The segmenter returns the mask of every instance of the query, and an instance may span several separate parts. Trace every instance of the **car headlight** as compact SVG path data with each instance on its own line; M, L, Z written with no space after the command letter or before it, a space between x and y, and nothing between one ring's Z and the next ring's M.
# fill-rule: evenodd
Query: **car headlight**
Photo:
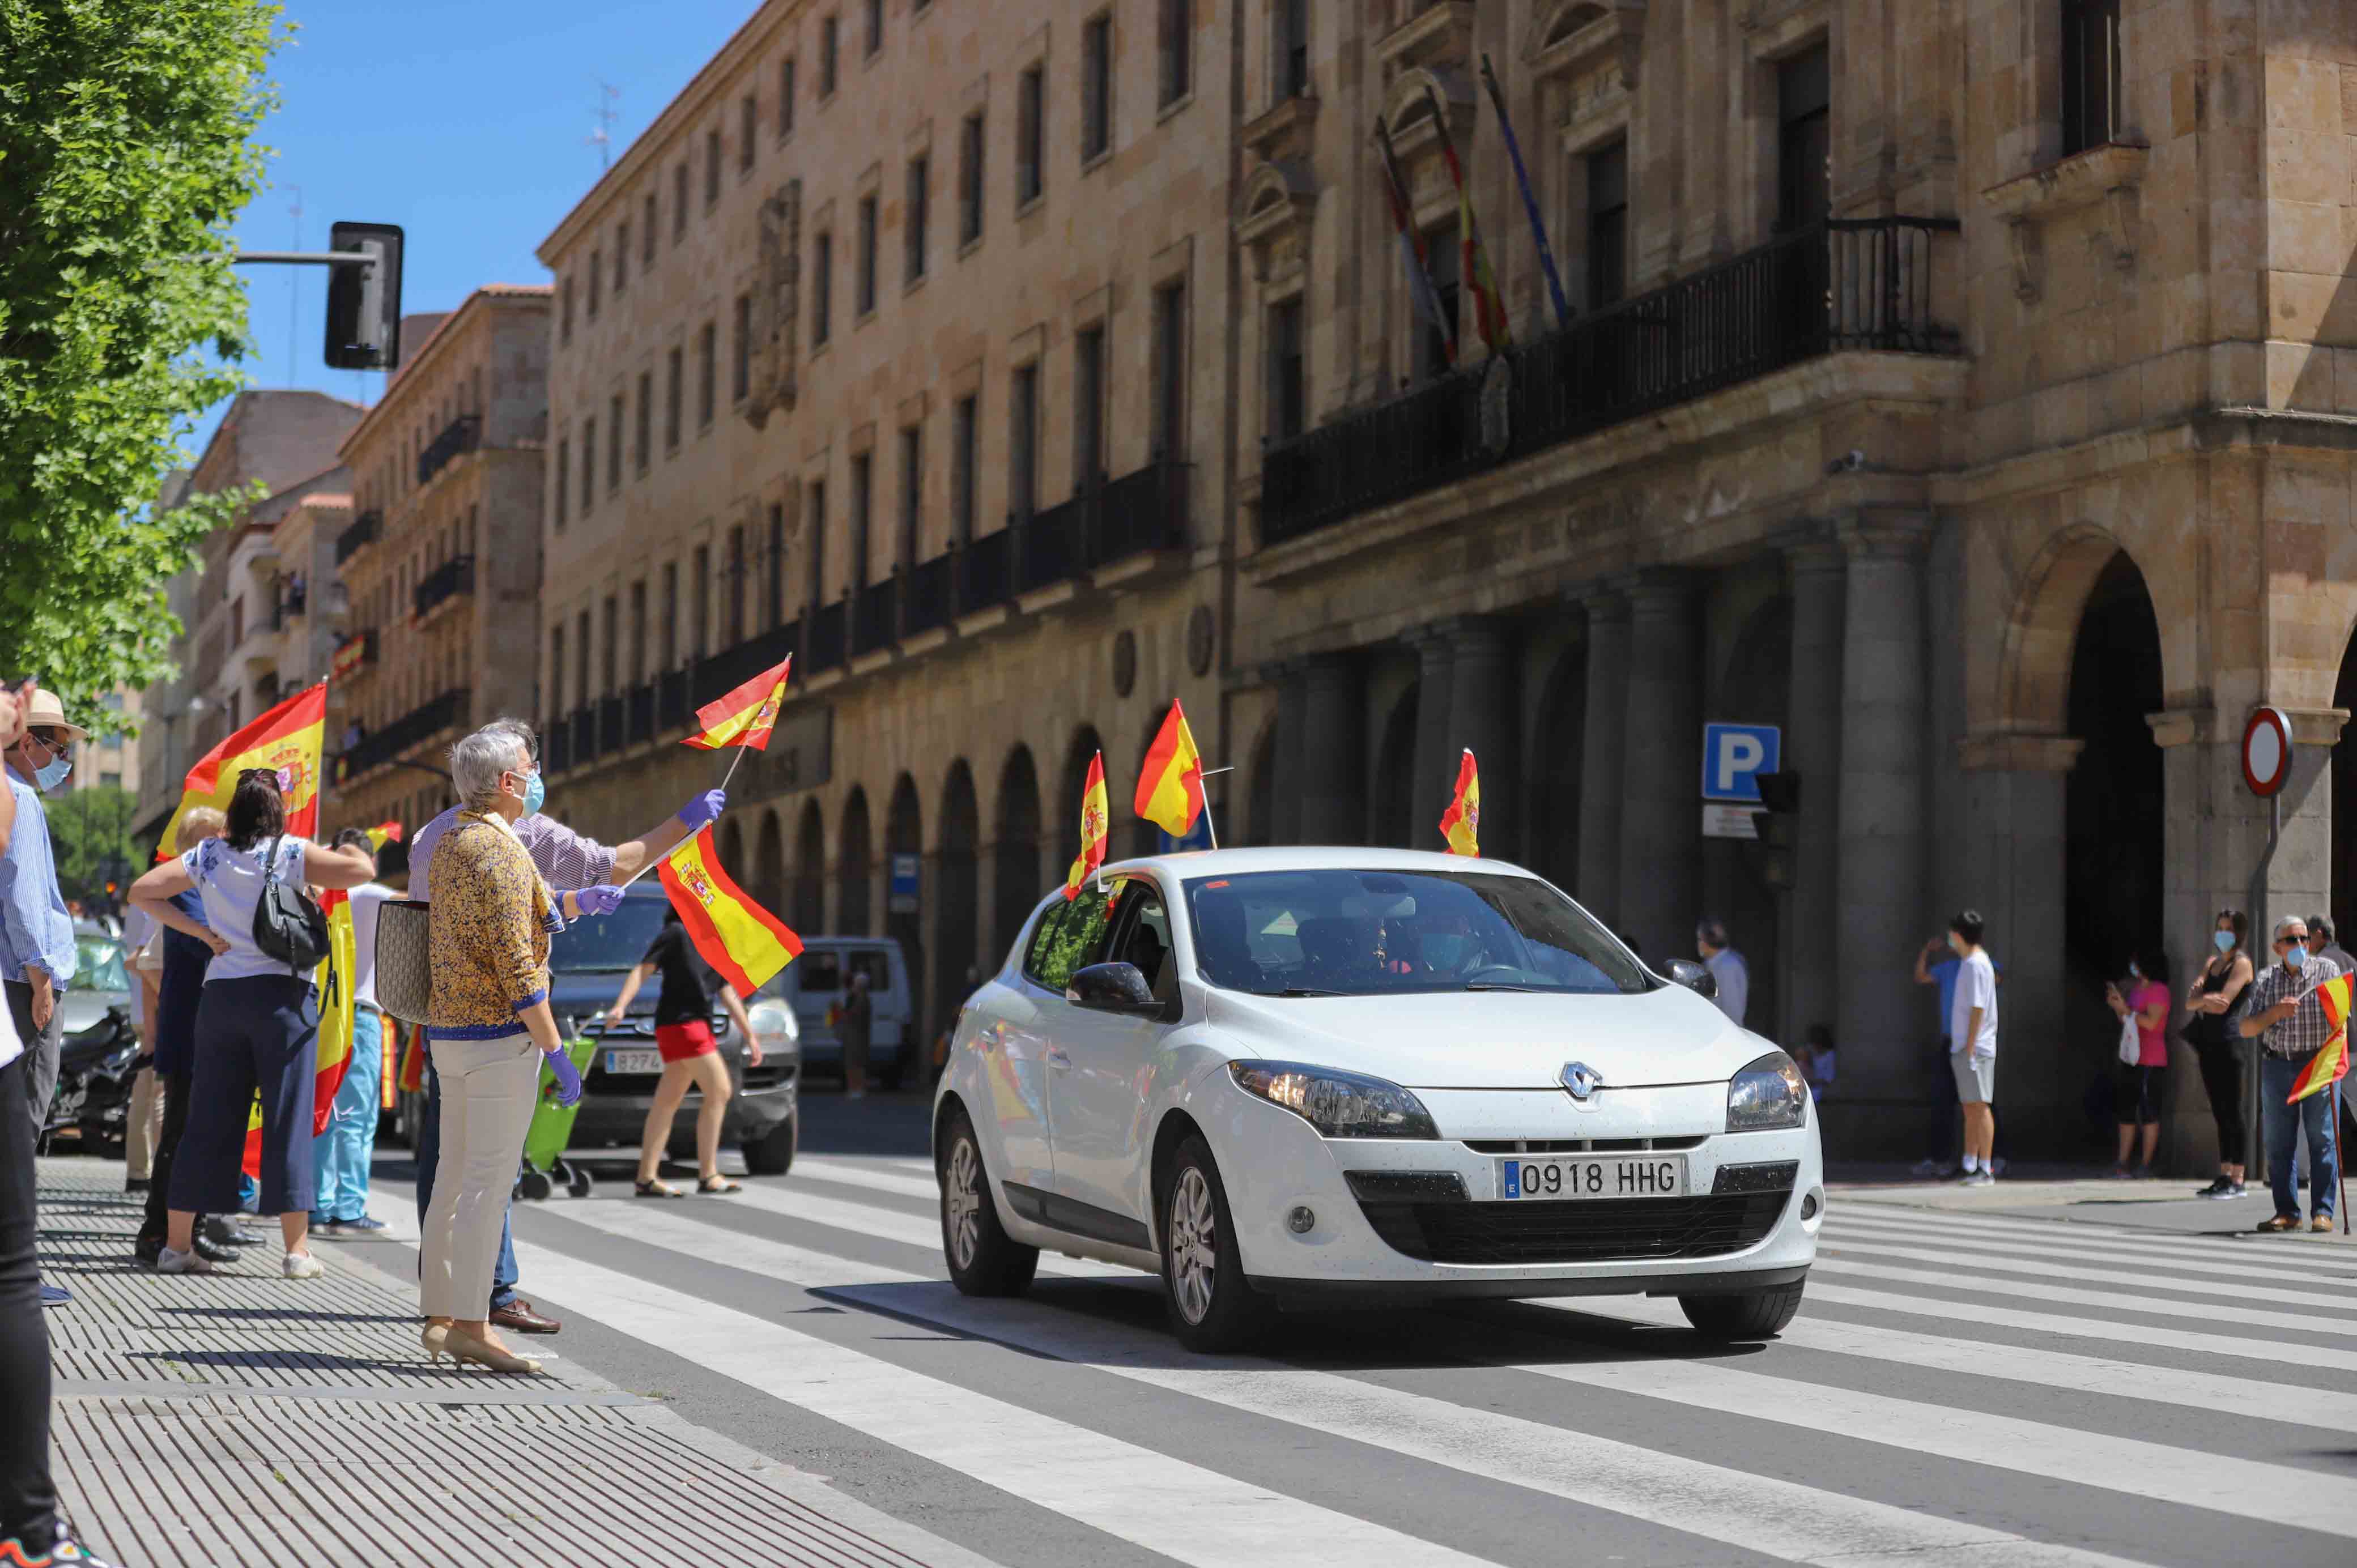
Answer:
M1428 1112L1409 1090L1382 1079L1326 1068L1283 1062L1239 1060L1228 1064L1235 1082L1243 1090L1297 1114L1326 1137L1436 1139L1438 1135Z
M747 1011L748 1022L766 1057L773 1057L787 1051L799 1050L799 1026L791 1008L780 999L766 998L756 1001Z
M1760 1057L1735 1074L1729 1084L1727 1124L1728 1132L1795 1128L1803 1124L1810 1097L1803 1075L1787 1054L1777 1049Z

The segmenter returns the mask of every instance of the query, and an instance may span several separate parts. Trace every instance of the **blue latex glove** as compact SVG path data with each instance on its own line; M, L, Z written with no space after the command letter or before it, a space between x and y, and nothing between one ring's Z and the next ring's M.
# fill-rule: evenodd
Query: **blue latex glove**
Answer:
M623 889L618 886L608 884L593 886L577 891L575 896L577 911L581 917L595 917L608 914L619 907L624 899Z
M583 1092L582 1079L568 1052L561 1050L554 1053L544 1053L544 1059L554 1078L553 1099L559 1107L571 1107L579 1101Z
M676 813L691 835L717 818L726 807L727 798L724 789L713 789L693 799Z

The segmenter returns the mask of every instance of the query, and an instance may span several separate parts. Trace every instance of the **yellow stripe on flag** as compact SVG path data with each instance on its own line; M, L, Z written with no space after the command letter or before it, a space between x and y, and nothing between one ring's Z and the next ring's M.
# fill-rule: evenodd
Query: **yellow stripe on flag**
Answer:
M1109 822L1109 800L1101 750L1093 757L1085 779L1081 822L1082 850L1069 869L1063 896L1068 902L1075 898L1089 875L1104 863Z
M1204 805L1200 758L1180 703L1176 699L1142 766L1133 808L1139 817L1153 822L1174 838L1183 839L1190 832Z
M2322 1047L2309 1058L2295 1080L2286 1100L2292 1104L2338 1083L2349 1071L2350 1057L2348 1022L2352 1006L2352 987L2357 987L2357 976L2343 974L2321 984L2313 992L2333 1029Z
M744 997L749 997L802 951L798 935L737 887L720 866L708 824L669 854L659 867L660 878L700 955Z
M765 750L780 706L791 672L791 655L786 660L747 682L696 712L698 732L684 738L683 745L714 750L734 745Z
M290 836L312 837L317 832L327 685L322 682L307 688L263 714L208 751L187 773L182 799L166 826L156 853L158 862L173 854L179 822L188 811L206 805L226 812L240 776L249 768L266 768L277 773L284 796L286 832Z

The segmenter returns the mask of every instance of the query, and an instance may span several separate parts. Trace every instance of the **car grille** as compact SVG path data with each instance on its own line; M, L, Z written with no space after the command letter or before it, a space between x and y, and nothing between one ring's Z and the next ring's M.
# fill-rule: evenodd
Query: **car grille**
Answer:
M1706 1142L1706 1134L1672 1136L1588 1139L1509 1139L1465 1140L1466 1147L1477 1153L1491 1155L1533 1155L1691 1150Z
M1531 1264L1708 1258L1738 1252L1767 1237L1791 1198L1796 1166L1749 1167L1782 1176L1779 1186L1681 1197L1560 1201L1435 1202L1361 1201L1361 1207L1376 1233L1393 1249L1417 1260L1451 1264Z

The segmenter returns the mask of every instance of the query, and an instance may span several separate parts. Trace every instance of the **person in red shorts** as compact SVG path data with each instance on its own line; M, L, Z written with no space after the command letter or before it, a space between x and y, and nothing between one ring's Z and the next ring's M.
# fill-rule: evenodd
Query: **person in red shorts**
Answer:
M636 1192L640 1197L678 1198L684 1193L659 1178L660 1165L680 1105L691 1085L703 1096L697 1120L698 1191L708 1194L735 1193L741 1187L719 1173L716 1154L733 1085L709 1024L715 993L744 1045L747 1066L759 1066L764 1057L739 995L701 959L674 909L666 909L663 928L626 978L605 1019L619 1021L649 975L661 974L661 990L656 1007L656 1041L663 1067L643 1131Z

